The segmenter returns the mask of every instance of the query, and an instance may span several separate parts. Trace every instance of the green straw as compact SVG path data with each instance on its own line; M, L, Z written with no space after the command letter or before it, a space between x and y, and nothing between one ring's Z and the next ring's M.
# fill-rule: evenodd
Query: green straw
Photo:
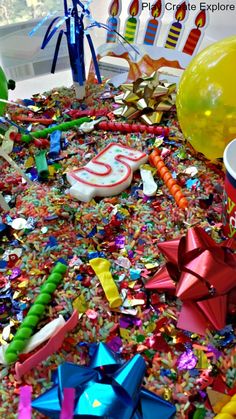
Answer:
M65 122L55 126L41 130L33 132L30 134L23 134L21 138L23 142L27 142L27 143L31 141L35 138L46 138L48 134L50 134L56 130L65 131L69 130L76 126L80 126L82 124L86 122L90 122L92 118L87 117L83 117L83 118L76 119L71 121Z

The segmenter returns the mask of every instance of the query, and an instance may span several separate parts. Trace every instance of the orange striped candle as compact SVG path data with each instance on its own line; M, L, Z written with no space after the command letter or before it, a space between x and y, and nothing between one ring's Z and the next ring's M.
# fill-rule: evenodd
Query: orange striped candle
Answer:
M190 32L183 48L183 53L185 53L189 55L193 55L194 52L196 52L198 47L200 43L200 41L203 35L203 31L202 31L198 28L203 28L206 24L206 11L202 10L197 16L195 20L195 22L196 28L193 28Z
M154 44L160 30L161 24L159 21L160 18L163 13L162 0L158 0L152 7L151 10L151 14L152 18L149 21L147 25L146 32L145 34L143 43L146 45L152 45Z

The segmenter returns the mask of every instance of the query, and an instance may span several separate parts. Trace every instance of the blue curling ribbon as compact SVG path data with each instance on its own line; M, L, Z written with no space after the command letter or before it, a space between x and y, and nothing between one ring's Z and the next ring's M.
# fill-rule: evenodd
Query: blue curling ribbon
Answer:
M68 13L67 0L64 0L64 10L66 16Z
M44 39L42 43L41 49L44 49L51 39L56 32L65 22L68 18L69 17L65 16L61 18L59 17L54 18L52 22L50 24L46 32ZM60 19L58 23L56 24L52 30L50 29L52 28L54 24L58 19Z
M60 47L63 34L64 34L64 32L62 29L59 33L55 49L53 60L52 62L51 73L54 73L55 71L57 61Z
M85 7L83 3L79 0L72 0L74 5L76 5L76 4L80 6L84 14L85 13L86 13L90 15L91 14L89 10L86 8Z
M48 13L28 34L30 37L34 35L37 30L50 18L57 13L55 12L51 12L53 13Z
M48 154L49 157L53 159L57 157L58 157L59 154L61 149L61 142L60 144L61 138L61 131L57 130L50 134L50 150Z
M96 74L99 85L100 83L101 85L102 81L99 68L98 62L96 56L95 50L94 47L90 34L86 34L86 35L90 48L93 61Z
M75 44L75 22L74 17L71 17L70 20L70 42L71 44Z

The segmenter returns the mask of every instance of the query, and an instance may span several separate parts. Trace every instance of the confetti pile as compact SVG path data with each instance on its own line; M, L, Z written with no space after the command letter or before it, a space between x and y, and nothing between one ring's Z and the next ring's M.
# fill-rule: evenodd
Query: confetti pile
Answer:
M179 130L175 110L163 117L162 124L171 128L169 137L157 137L152 134L97 131L83 134L77 126L61 135L61 150L59 155L48 155L48 177L40 179L34 158L39 149L49 153L49 139L38 139L24 144L16 135L11 157L33 182L30 187L7 161L1 159L1 176L0 189L11 210L1 213L0 236L0 339L2 345L10 343L37 296L42 285L57 262L66 263L68 268L63 280L58 285L35 331L62 315L67 321L76 309L79 314L78 326L67 334L60 349L18 380L16 378L14 364L0 366L0 388L2 400L0 407L0 417L7 415L11 418L17 417L20 388L24 385L32 386L32 398L37 397L52 386L53 375L58 366L65 361L86 365L96 342L106 342L109 347L127 360L134 354L140 353L146 362L147 370L144 383L145 387L173 403L177 410L177 418L214 418L214 413L208 397L208 387L232 396L236 392L235 359L234 308L228 313L227 326L221 331L208 330L204 337L175 327L182 302L173 295L145 289L145 285L165 262L157 243L181 237L191 226L200 226L218 243L226 239L222 232L222 213L224 177L220 163L212 164L194 151L184 139ZM158 146L163 160L189 203L188 208L182 209L177 206L174 198L157 173L153 176L158 186L156 194L150 198L144 195L142 181L139 170L135 172L131 186L118 196L107 198L96 198L88 203L82 203L68 195L67 171L84 165L110 142L118 142L149 154ZM25 129L34 131L46 127L39 123L26 122L28 117L53 119L53 123L69 121L92 109L115 121L114 110L114 96L120 93L104 83L103 85L90 87L85 102L75 101L73 90L63 88L39 95L21 102L28 110L12 106L7 110L12 119ZM111 274L122 300L122 306L111 309L101 284L90 263L93 258L102 258L109 261ZM19 355L19 362L23 362L30 356L26 353ZM44 417L33 411L32 418Z

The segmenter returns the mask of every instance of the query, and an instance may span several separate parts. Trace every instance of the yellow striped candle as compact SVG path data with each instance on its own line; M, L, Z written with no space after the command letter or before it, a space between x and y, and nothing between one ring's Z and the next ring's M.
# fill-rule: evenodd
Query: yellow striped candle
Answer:
M136 37L138 26L138 21L137 16L139 13L139 8L140 10L139 4L139 0L133 0L131 4L129 9L129 13L131 16L127 19L126 24L125 30L124 37L129 43L134 43Z
M172 49L176 48L176 46L178 42L182 27L182 24L178 21L176 22L175 22L171 25L168 36L166 41L165 48L169 48Z

